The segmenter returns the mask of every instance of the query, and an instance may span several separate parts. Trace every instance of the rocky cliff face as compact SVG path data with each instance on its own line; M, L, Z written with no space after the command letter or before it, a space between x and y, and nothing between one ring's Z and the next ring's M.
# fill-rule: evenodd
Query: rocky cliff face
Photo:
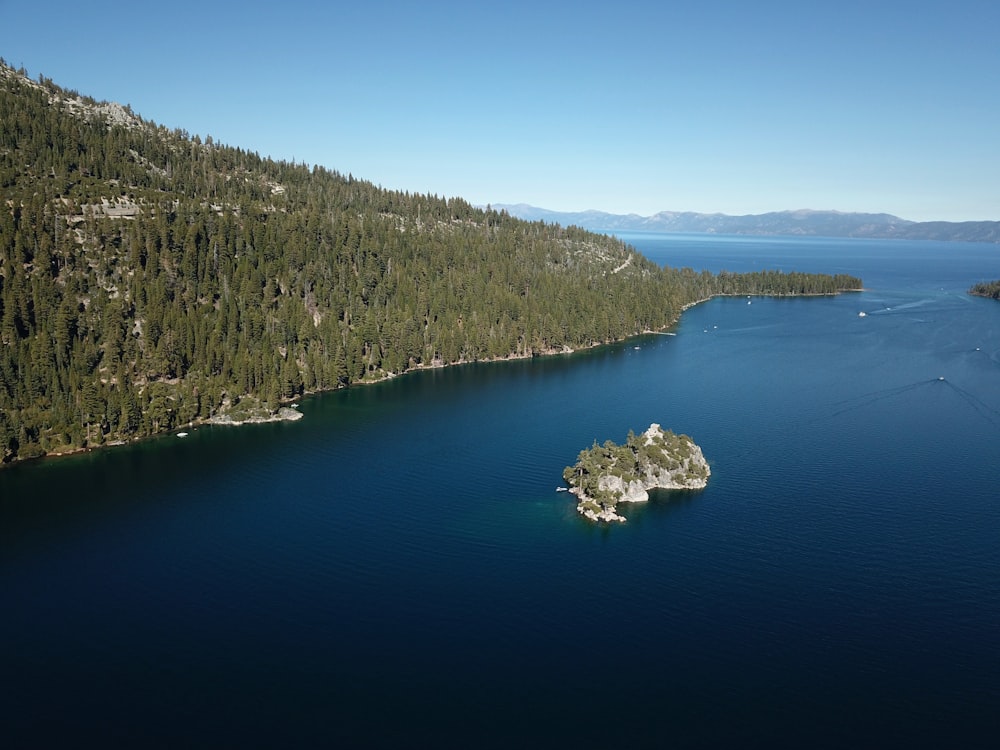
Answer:
M571 491L578 499L577 511L593 521L622 522L626 519L617 512L617 504L648 501L651 489L700 489L705 487L711 472L700 447L685 435L678 436L654 423L640 436L630 435L624 447L608 442L581 453L576 465L567 469L564 476L572 486Z

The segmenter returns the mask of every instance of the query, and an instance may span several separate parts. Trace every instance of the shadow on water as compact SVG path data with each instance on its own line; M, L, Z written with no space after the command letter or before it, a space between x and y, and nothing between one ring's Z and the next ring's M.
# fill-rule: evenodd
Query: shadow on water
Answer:
M942 382L955 392L978 413L985 419L996 427L1000 428L1000 410L995 409L975 395L967 390L956 385L944 379Z
M647 521L655 524L665 523L669 517L691 510L693 505L705 494L702 490L680 490L654 489L649 492L649 501L645 503L634 503L621 506L623 515L627 517L627 523L637 525Z

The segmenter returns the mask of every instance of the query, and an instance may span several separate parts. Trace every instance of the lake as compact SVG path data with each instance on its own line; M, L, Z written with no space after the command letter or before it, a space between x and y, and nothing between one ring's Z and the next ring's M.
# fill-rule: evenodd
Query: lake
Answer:
M0 470L0 575L4 745L9 748L88 744L179 747L327 746L992 747L1000 728L1000 303L966 295L972 283L1000 278L1000 246L956 243L638 234L622 236L657 263L719 271L780 270L858 274L866 290L831 298L719 298L687 310L673 331L566 356L435 370L302 400L300 422L193 429L185 440L175 437ZM585 521L561 486L561 470L594 441L621 440L655 422L694 438L713 468L707 489L699 492L656 493L646 506L626 506L627 523L604 528Z

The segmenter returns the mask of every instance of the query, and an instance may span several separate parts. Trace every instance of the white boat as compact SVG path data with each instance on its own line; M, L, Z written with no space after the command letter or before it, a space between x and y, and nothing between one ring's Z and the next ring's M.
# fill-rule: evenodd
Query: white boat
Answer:
M181 432L177 433L177 435L178 438L182 438L187 437L189 433L187 432Z
M860 317L866 317L866 313L864 311L860 311L858 315Z

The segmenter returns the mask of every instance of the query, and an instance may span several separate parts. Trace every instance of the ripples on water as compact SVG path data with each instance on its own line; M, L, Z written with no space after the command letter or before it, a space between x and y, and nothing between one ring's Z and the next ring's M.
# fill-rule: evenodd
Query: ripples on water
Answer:
M1000 427L1000 305L963 294L972 282L1000 276L997 247L979 245L626 237L658 262L737 271L763 268L854 273L865 278L866 292L834 298L717 300L687 311L673 336L652 336L567 357L420 373L377 386L303 399L300 423L194 430L184 442L173 438L0 472L0 588L4 593L5 673L14 690L4 715L10 736L28 746L92 736L139 745L347 744L550 745L987 746L997 735L1000 512L994 498ZM713 467L709 487L700 493L656 493L649 505L627 508L628 524L600 529L581 519L560 486L562 469L593 441L619 440L655 421L696 438Z

